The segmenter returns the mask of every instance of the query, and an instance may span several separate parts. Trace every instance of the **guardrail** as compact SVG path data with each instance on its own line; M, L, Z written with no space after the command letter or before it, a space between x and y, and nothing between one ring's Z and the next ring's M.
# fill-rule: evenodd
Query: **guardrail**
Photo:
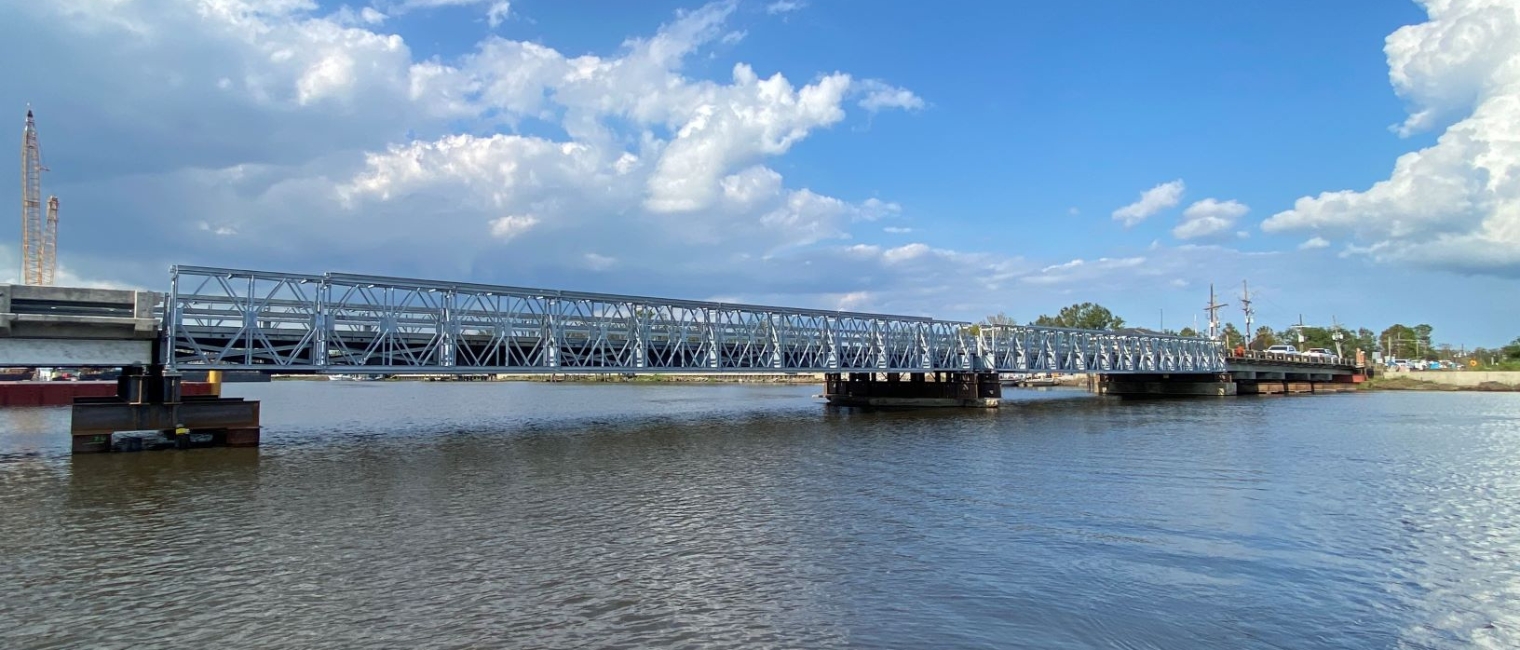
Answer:
M1311 355L1303 353L1292 353L1248 350L1238 353L1232 350L1227 355L1227 362L1260 362L1299 365L1317 365L1343 367L1356 366L1353 359L1335 355Z

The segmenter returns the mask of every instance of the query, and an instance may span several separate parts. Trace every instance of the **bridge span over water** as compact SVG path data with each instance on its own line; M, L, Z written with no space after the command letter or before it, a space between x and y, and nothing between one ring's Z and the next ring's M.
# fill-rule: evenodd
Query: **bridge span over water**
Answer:
M1000 373L1093 374L1096 391L1116 395L1234 395L1238 393L1308 392L1357 379L1360 369L1339 360L1251 353L1234 357L1219 341L1138 331L1104 331L974 323L931 318L672 299L332 273L313 275L192 266L173 266L167 293L7 286L0 290L0 366L123 366L114 398L76 399L71 423L76 452L111 450L112 431L157 430L204 437L212 444L258 444L258 403L235 399L182 396L180 371L240 370L287 374L823 374L827 400L841 405L998 406L1001 396Z
M199 267L175 266L162 317L169 365L284 372L371 373L833 373L1033 372L1127 374L1225 372L1224 345L1211 340L1134 332L1093 331L1029 326L993 326L928 318L429 281L347 274L304 275Z

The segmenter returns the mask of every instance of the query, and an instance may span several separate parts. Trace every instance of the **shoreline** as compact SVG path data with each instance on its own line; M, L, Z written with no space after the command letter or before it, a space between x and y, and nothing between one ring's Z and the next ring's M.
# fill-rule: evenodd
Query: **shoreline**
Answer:
M1375 377L1361 384L1358 390L1371 391L1408 391L1431 392L1520 392L1520 385L1508 384L1496 381L1481 381L1470 384L1458 384L1411 377L1402 374L1397 376L1387 376Z

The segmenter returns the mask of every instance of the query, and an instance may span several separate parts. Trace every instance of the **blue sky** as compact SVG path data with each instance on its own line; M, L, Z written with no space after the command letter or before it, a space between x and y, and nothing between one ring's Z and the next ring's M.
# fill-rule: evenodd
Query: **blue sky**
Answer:
M173 262L309 272L331 270L978 319L1002 311L1022 321L1078 301L1099 301L1137 325L1179 327L1201 317L1211 281L1234 304L1242 279L1252 282L1262 323L1433 324L1438 340L1466 346L1503 344L1520 332L1520 0L1094 3L650 2L515 0L126 0L114 3L64 0L0 6L0 36L26 57L0 85L0 106L37 107L50 191L62 199L61 262L68 280L161 288Z

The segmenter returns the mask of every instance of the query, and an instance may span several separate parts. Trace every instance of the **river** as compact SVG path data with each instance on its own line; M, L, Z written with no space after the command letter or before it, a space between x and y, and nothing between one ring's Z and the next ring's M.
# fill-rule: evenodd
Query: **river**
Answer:
M1002 410L853 411L825 408L811 386L485 383L280 382L226 386L228 394L263 400L263 447L70 457L64 409L0 410L0 648L664 648L1520 648L1520 394L1377 393L1269 398L1121 401L1072 390L1013 391Z

